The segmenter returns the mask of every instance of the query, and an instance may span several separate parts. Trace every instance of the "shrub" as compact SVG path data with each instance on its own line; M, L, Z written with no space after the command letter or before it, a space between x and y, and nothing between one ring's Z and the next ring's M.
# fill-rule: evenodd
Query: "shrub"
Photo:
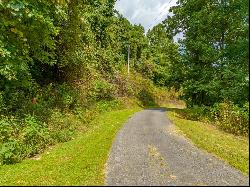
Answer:
M231 102L227 102L223 103L220 103L216 104L212 107L202 106L196 106L196 105L190 108L187 108L183 110L180 110L179 113L182 117L191 120L197 120L205 122L209 122L215 123L216 126L226 132L232 133L236 135L240 135L247 136L249 132L248 122L249 120L249 106L248 101L244 106L240 107L236 105L235 105Z
M1 116L0 121L0 143L3 143L9 140L14 137L16 137L16 135L18 132L18 121L13 117L8 118L4 116Z
M17 136L18 130L18 122L14 117L8 118L4 116L1 116L0 123L0 165L3 164L7 164L12 163L18 160L19 160L17 154L19 151L19 144L17 140L15 140Z
M48 128L46 128L46 124L39 121L33 116L28 115L22 120L12 117L3 117L0 121L0 164L8 164L17 162L23 159L23 158L32 156L37 153L38 153L47 146L50 142L50 138Z
M184 109L180 112L181 116L187 119L192 120L199 121L197 120L202 121L204 121L205 122L212 119L211 116L210 112L210 108L205 106L200 106L194 105L194 106L190 108L186 108Z
M112 109L120 109L121 107L121 102L118 100L114 100L112 101L101 101L97 103L96 104L96 110L102 112L106 111L110 111Z
M17 162L21 160L20 155L20 145L18 141L14 139L2 144L0 144L0 165L7 164L11 164Z
M53 140L53 144L59 142L65 142L71 140L73 136L76 132L76 128L81 125L82 122L79 119L76 115L69 113L63 113L59 111L61 110L56 109L54 110L53 111L51 117L49 120L48 124L48 128L50 133L51 139Z
M26 157L33 156L33 155L38 153L45 147L50 143L50 138L49 131L46 124L39 121L33 116L29 115L28 114L24 120L24 124L23 125L24 127L21 132L21 138L23 146L25 146L24 150L26 151L23 153L25 156Z
M248 135L249 131L248 120L249 122L249 106L247 102L243 107L239 107L231 102L225 102L227 103L223 103L217 104L216 109L214 113L214 116L216 120L216 125L221 129L227 132L229 132L238 135Z
M66 108L73 107L74 103L74 98L76 98L76 95L73 88L64 83L64 84L58 86L58 91L59 101L64 108Z
M153 94L146 89L142 89L139 93L138 96L138 98L141 102L143 106L156 106L157 104L155 103L155 99Z
M93 89L90 95L93 100L96 101L105 100L109 101L114 99L116 94L116 90L115 86L108 82L102 79L94 81L93 85Z

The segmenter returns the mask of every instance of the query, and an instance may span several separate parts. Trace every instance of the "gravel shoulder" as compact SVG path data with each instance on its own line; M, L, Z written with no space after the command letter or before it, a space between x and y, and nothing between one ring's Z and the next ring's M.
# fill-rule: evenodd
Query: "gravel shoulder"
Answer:
M114 142L110 152L106 168L106 179L105 184L111 186L119 186L124 185L131 186L144 185L148 186L157 185L188 185L192 186L197 185L218 185L220 186L249 185L249 177L245 176L239 171L233 168L212 155L201 150L196 147L182 136L176 133L174 126L166 116L165 109L148 109L137 113L131 118L127 122L119 132Z

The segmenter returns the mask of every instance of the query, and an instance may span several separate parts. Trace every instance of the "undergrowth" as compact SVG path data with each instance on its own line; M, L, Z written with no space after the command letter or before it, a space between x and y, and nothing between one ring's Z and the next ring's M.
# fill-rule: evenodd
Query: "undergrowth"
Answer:
M232 134L244 136L248 136L249 132L249 128L248 124L249 120L249 102L244 105L240 107L236 105L235 105L231 102L225 102L223 103L218 103L211 107L203 106L195 106L179 111L179 114L185 119L198 121L207 122L211 123L215 125L220 129L226 132L232 133Z
M104 112L120 109L128 108L132 108L136 106L144 107L149 106L158 106L170 97L167 90L163 88L158 88L154 86L152 82L148 79L143 78L141 74L133 72L128 76L125 70L118 73L112 79L107 77L103 77L94 72L88 77L83 78L77 82L57 84L49 84L36 92L36 97L28 97L21 102L14 105L10 108L5 107L10 105L3 105L0 112L0 165L17 163L28 157L32 157L43 152L47 148L58 143L70 141L79 132L84 132L91 128L90 122L98 115ZM19 101L22 94L15 98Z
M89 124L91 127L85 132L80 133L72 140L64 143L60 143L48 149L43 153L31 159L26 159L22 162L14 165L8 165L0 166L0 185L4 185L13 186L17 185L46 186L68 185L70 186L93 185L97 186L104 185L105 170L105 166L113 140L118 131L129 117L130 116L140 110L139 106L131 109L118 110L104 113L99 115L93 120Z

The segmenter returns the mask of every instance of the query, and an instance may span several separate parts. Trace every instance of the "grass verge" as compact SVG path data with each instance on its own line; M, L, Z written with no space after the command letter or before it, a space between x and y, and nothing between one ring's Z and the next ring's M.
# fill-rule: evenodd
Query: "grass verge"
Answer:
M223 132L215 128L213 125L197 121L193 121L181 118L178 114L179 109L169 109L167 114L170 120L176 125L178 130L185 136L189 139L198 147L207 151L207 152L215 154L215 155L228 163L232 166L241 171L245 174L248 174L249 170L249 140L244 137L237 136Z
M5 165L0 167L0 185L4 186L5 185L11 186L12 185L31 185L35 186L46 185L103 185L104 181L104 167L114 138L117 132L124 123L131 115L140 110L140 108L130 109L109 112L101 115L92 122L93 128L87 132L79 135L74 140L64 143L58 144L50 150L42 154L40 160L32 160L30 159L14 165Z

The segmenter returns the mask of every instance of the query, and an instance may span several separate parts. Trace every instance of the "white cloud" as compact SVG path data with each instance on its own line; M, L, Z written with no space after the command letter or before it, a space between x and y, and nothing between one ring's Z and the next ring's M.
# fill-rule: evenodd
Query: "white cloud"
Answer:
M145 30L146 31L164 20L169 12L169 8L176 5L177 0L118 0L115 7L118 11L132 23L135 24L140 24L144 26Z

